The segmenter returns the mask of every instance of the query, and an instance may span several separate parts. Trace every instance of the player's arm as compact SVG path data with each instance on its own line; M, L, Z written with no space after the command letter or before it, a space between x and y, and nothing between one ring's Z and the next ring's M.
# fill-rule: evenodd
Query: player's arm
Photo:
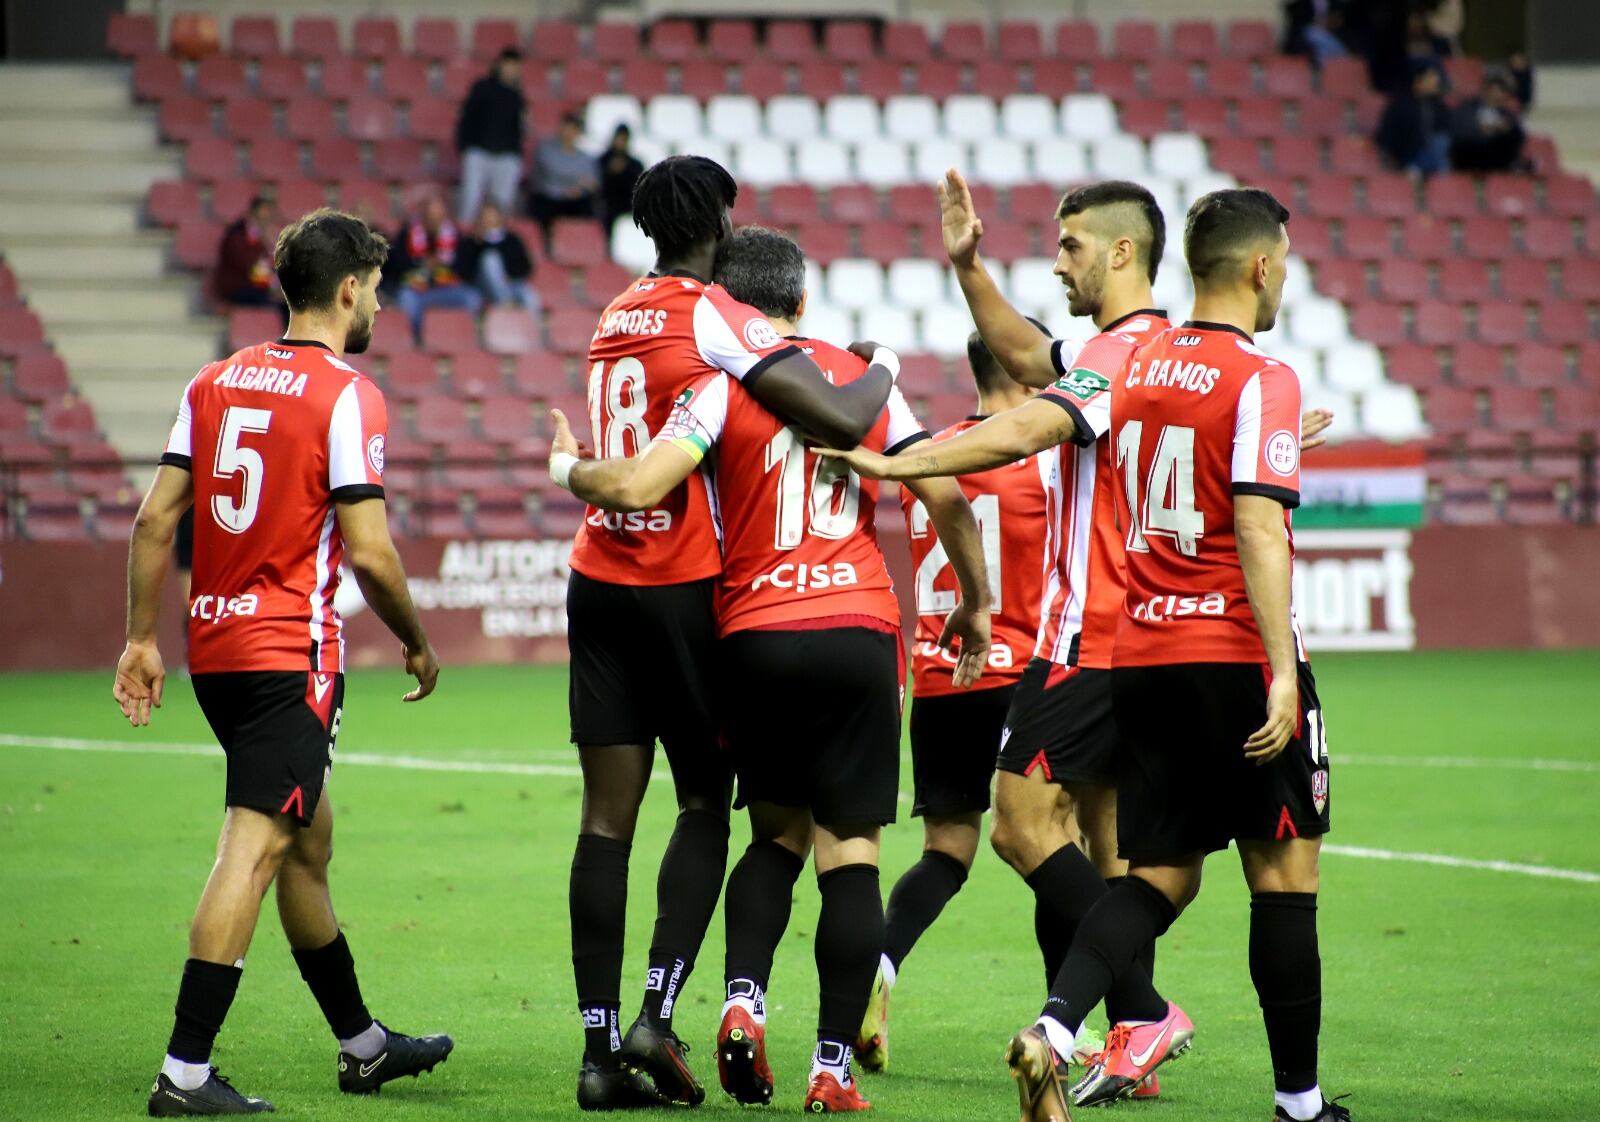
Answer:
M403 643L406 671L417 680L417 687L403 696L405 701L418 701L433 693L440 667L411 598L403 565L389 532L384 498L365 497L336 503L337 520L345 544L346 558L365 600L391 632Z
M833 385L810 357L797 349L762 369L757 377L746 376L742 385L761 405L786 423L795 425L812 439L835 447L856 447L870 430L881 413L898 373L898 359L892 351L869 344L853 344L850 349L871 363L864 375L845 385Z
M957 579L960 595L959 603L946 619L938 644L959 656L952 680L957 687L966 688L976 682L984 670L991 641L990 609L992 592L979 529L967 498L955 480L942 478L908 481L906 485L926 509L939 541L943 544ZM959 649L953 644L959 638Z
M1053 341L1046 337L1007 301L977 253L983 230L981 219L977 217L968 186L959 172L952 167L938 186L942 229L945 247L981 338L1012 378L1021 384L1041 388L1050 385L1059 375L1052 357Z
M844 459L860 476L875 479L910 480L963 475L995 468L1072 440L1077 428L1072 414L1050 398L1037 397L995 415L953 437L936 441L922 441L892 457L858 448L853 450L823 449L824 454Z
M630 512L654 508L696 469L705 450L685 439L671 437L671 421L643 453L632 457L579 460L579 445L562 410L550 411L555 432L549 469L555 482L586 502L607 511Z
M1329 438L1321 434L1331 426L1334 415L1330 410L1318 408L1305 411L1301 418L1301 441L1300 446L1302 453L1326 444Z
M1290 617L1291 555L1281 501L1262 495L1235 495L1235 534L1250 607L1265 647L1272 679L1269 689L1266 724L1245 742L1245 754L1261 765L1282 752L1294 732L1298 716L1297 658Z
M116 668L113 695L126 718L136 727L149 724L151 706L160 708L164 683L164 667L157 646L157 630L162 586L165 579L177 524L193 501L192 475L186 468L165 463L158 467L153 481L139 508L131 535L127 571L126 645Z

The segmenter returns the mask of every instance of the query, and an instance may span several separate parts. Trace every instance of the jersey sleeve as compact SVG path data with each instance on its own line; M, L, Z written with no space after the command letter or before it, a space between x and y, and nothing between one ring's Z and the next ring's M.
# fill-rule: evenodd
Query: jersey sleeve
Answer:
M668 442L684 451L697 463L701 462L721 436L725 426L728 408L729 376L721 373L702 378L680 395L662 428L654 440Z
M1292 368L1273 361L1263 367L1244 384L1236 407L1232 456L1232 490L1235 495L1257 495L1272 498L1288 508L1299 506L1300 430L1301 395L1299 381Z
M381 391L368 379L361 377L351 381L340 394L334 405L328 429L328 485L331 497L337 502L384 497L382 482L387 431L387 410Z
M719 287L705 289L694 306L693 323L696 345L703 360L709 365L747 384L753 383L770 365L799 349L793 343L785 339L758 310L735 300Z
M1063 408L1073 419L1072 443L1081 447L1090 446L1109 430L1111 387L1113 379L1120 373L1133 348L1131 338L1118 335L1100 335L1085 344L1070 361L1070 368L1062 369L1064 363L1058 360L1057 367L1062 376L1039 396ZM1072 346L1064 340L1057 340L1052 350L1052 356L1067 354L1062 348Z
M884 454L892 456L907 447L920 441L932 438L915 415L904 398L898 386L893 386L886 403L888 425L886 433Z
M175 421L159 463L192 471L192 396L195 383L198 379L198 375L187 386L181 399Z

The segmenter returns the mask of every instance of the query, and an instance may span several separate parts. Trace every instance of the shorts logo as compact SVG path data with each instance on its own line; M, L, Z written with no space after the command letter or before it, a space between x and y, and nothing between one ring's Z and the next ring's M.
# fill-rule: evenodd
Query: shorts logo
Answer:
M1323 813L1327 805L1329 786L1329 772L1325 769L1319 769L1313 773L1312 783L1313 803L1318 814Z
M1086 368L1079 367L1074 369L1055 383L1053 388L1085 402L1110 389L1110 381L1102 375Z
M774 327L765 319L752 319L745 325L743 334L746 343L753 351L764 351L782 344L782 338Z
M1292 476L1298 467L1299 449L1298 439L1295 434L1287 430L1279 430L1271 435L1266 442L1264 455L1267 465L1276 473L1282 476Z
M383 474L385 461L385 448L386 442L383 434L376 434L369 439L366 448L366 453L368 461L374 472L380 476Z

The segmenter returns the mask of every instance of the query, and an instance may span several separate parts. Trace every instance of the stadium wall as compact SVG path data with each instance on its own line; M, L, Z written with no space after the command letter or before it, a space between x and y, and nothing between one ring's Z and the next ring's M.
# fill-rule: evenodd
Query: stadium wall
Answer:
M1472 528L1430 526L1413 529L1304 530L1297 536L1296 605L1311 651L1464 648L1600 648L1600 597L1593 594L1594 575L1600 572L1600 529L1569 526L1510 528L1495 534ZM568 543L564 540L470 541L434 538L398 542L425 623L445 664L563 661ZM0 619L8 640L0 649L0 672L57 669L110 669L123 643L125 544L118 542L50 542L0 541ZM394 640L354 596L347 625L348 661L352 667L399 666ZM161 643L170 670L182 663L182 594L173 576L166 591ZM897 515L879 529L902 598L912 586L903 526ZM354 590L348 581L340 602Z

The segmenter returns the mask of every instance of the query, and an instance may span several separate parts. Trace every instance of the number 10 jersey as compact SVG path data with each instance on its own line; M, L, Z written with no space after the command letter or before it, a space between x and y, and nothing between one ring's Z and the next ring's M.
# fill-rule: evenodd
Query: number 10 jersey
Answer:
M664 425L676 399L698 381L722 371L743 382L753 382L768 366L796 350L760 312L733 299L721 286L676 272L637 278L603 311L589 347L588 409L594 454L601 459L642 454L652 437ZM721 572L717 523L702 475L696 472L652 510L625 515L608 513L590 505L576 536L570 560L571 568L594 580L634 586L676 584L708 578Z

